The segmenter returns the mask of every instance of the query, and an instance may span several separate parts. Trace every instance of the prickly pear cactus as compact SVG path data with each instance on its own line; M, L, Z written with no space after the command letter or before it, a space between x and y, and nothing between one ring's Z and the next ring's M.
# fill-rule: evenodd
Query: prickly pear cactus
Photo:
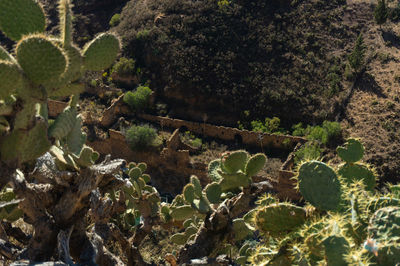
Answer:
M85 87L81 84L80 79L85 70L100 70L109 67L113 62L120 49L119 39L111 33L103 33L87 45L83 52L72 43L71 5L70 0L61 0L59 8L61 36L50 36L45 34L46 21L44 12L38 1L32 0L0 0L0 29L7 37L16 42L14 53L0 46L0 111L1 133L0 140L0 157L2 162L12 167L19 167L22 163L36 159L50 149L51 145L56 145L62 152L56 156L72 168L89 167L99 155L83 145L87 138L81 131L82 118L77 114L76 100L58 117L53 125L49 128L47 110L47 97L79 95Z
M336 151L337 151L339 157L343 160L348 163L354 163L362 159L362 158L364 154L364 148L362 144L359 140L351 138L349 139L348 139L344 146L342 146L338 147Z
M399 228L400 220L400 207L385 207L387 208L382 208L376 211L369 222L368 231L370 238L377 242L378 249L377 252L377 261L379 265L397 265L400 261L400 226Z
M294 230L298 227L304 224L306 217L306 212L303 208L293 205L289 203L276 203L258 209L254 217L254 222L256 226L259 230L265 234L273 236L281 236L289 232Z
M338 173L342 178L342 180L349 184L353 183L357 181L362 181L366 188L366 190L373 191L376 185L376 178L373 170L372 170L367 166L368 165L356 163L358 164L350 164L346 163L339 168Z
M339 206L342 195L341 185L338 177L333 169L324 163L317 161L310 161L302 164L299 169L297 177L299 190L303 197L315 207L322 210L336 210Z
M257 174L264 166L266 162L267 158L265 155L260 153L253 156L250 156L246 151L240 150L241 151L229 152L223 154L221 159L215 160L209 163L208 170L208 174L211 180L218 183L221 186L222 192L232 191L240 188L241 187L248 187L252 181L251 177Z

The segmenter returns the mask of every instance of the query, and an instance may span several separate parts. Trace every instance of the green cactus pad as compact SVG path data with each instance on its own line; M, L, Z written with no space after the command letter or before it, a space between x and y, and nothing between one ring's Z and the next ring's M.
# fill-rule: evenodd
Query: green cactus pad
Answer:
M393 206L400 206L400 199L396 198L386 197L377 197L379 198L374 198L369 201L368 204L368 211L373 213L379 209L386 207Z
M205 214L209 212L211 210L208 202L202 197L199 199L195 199L192 204L192 208L193 207L199 212Z
M6 61L0 60L0 99L4 99L5 98L15 91L18 87L22 85L22 76L18 68L18 66L8 61Z
M242 187L248 187L251 181L245 174L241 173L229 175L230 174L225 174L221 172L218 173L223 177L223 179L220 183L221 188L223 192Z
M370 220L368 228L369 237L377 242L379 248L377 260L379 265L394 265L399 262L400 254L400 207L386 207L380 209L374 213Z
M197 197L201 197L202 195L202 187L198 178L197 177L197 176L192 175L190 178L191 183L194 185L194 190L195 194Z
M278 204L273 204L258 209L258 210L254 218L256 227L265 234L273 236L281 236L286 233L294 230L300 226L304 224L306 217L306 212L303 208L287 203L276 203Z
M205 189L206 193L206 196L209 202L213 204L218 204L220 200L220 195L221 197L222 191L221 186L217 183L213 182L215 183L208 184Z
M358 161L361 160L364 154L364 148L362 144L359 140L354 139L350 138L352 139L348 139L344 146L340 146L336 148L337 153L340 158L348 163L353 163Z
M348 264L345 259L345 255L349 253L350 249L350 246L348 241L344 237L335 235L333 235L324 239L322 242L325 248L325 254L327 265L339 266L344 265L342 266L347 266Z
M221 164L221 160L220 159L216 159L216 160L211 161L208 166L208 175L210 178L212 182L219 182L222 178L218 173L218 171L216 170L220 169Z
M72 16L73 18L71 1L69 0L63 0L59 1L59 9L58 7L59 12L60 22L61 36L63 41L64 47L69 47L72 41L72 34L73 30L72 25Z
M41 6L39 5L38 1L28 0L0 0L0 29L6 36L15 41L19 41L22 37L24 35L35 33L40 33L44 32L46 24L45 16Z
M172 242L178 245L182 245L186 244L187 239L188 241L188 236L184 233L178 233L173 235L172 235L170 239Z
M300 167L297 179L300 192L305 199L318 209L325 210L336 210L338 207L341 200L342 191L340 182L334 170L324 163L317 161L304 162Z
M171 212L170 214L173 219L177 221L183 221L191 217L192 217L195 212L195 211L191 206L187 205L184 205L182 206L171 208Z
M246 165L245 170L246 175L249 177L251 177L255 175L261 170L263 169L266 162L267 158L264 154L260 153L258 153L250 158Z
M12 62L14 61L12 56L1 46L0 47L0 60L10 61Z
M66 70L67 64L67 58L60 48L45 36L39 35L32 35L23 39L17 44L16 53L17 60L24 72L34 83L41 84L45 83L45 82L59 78Z
M244 171L248 158L248 154L245 150L240 150L232 152L228 155L224 156L224 158L222 158L222 163L223 167L220 167L229 174L233 174L240 170Z
M16 114L16 118L14 124L14 130L17 129L28 129L31 125L34 119L34 116L36 112L36 104L32 102L27 102L20 111Z
M99 153L95 152L91 147L86 146L81 149L81 151L79 157L76 157L74 158L77 164L81 167L89 167L93 165L96 161L99 156Z
M136 166L141 169L142 173L144 173L147 169L147 164L143 162L140 163Z
M70 152L78 156L79 156L80 152L81 152L82 148L86 141L86 133L83 133L81 129L82 125L82 119L80 115L78 115L75 121L74 125L67 136L66 137L66 143Z
M349 164L347 163L341 167L338 171L338 173L343 179L346 183L350 184L354 182L355 181L362 180L367 190L372 191L373 191L375 186L376 186L376 179L373 171L369 169L366 165L362 164Z
M108 33L102 33L89 43L85 47L83 52L85 68L92 71L100 71L109 67L110 67L115 60L120 49L120 43L118 39L114 34Z
M244 218L237 218L232 221L233 229L235 236L235 240L238 241L242 240L248 237L249 236L253 235L253 233L252 228L247 225L243 219Z
M54 122L49 128L48 133L50 137L53 137L59 140L60 140L68 135L74 127L77 119L77 109L69 106L64 109L64 110L57 118Z
M129 176L131 180L135 180L139 178L142 174L142 172L140 168L139 167L135 167L131 169L130 168L129 175Z
M85 90L85 85L80 83L71 83L60 87L56 87L52 89L47 89L48 96L51 97L65 97L73 95L78 95L84 92Z
M151 179L150 175L146 174L142 174L142 176L143 180L147 183L149 183Z
M26 162L37 158L45 153L50 147L50 143L47 138L47 127L44 121L40 121L32 129L28 131L24 130L15 130L10 134L4 138L1 144L0 151L2 161L13 161L15 160L20 163Z
M195 195L194 190L195 192L194 185L190 183L186 185L185 186L183 190L183 194L186 202L191 203L192 203L195 198Z
M183 222L183 227L186 228L187 228L193 224L193 220L190 218L186 220Z

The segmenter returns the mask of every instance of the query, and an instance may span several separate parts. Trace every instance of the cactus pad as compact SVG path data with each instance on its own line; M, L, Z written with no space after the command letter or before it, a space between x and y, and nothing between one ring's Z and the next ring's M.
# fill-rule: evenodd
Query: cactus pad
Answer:
M344 237L335 235L334 235L326 237L322 242L325 247L325 254L327 265L335 265L339 266L341 265L345 266L349 264L345 261L345 255L349 253L350 247L349 242Z
M262 169L263 169L266 162L267 158L264 154L260 153L251 157L247 163L245 168L245 172L248 177L251 177L255 175Z
M85 90L85 85L80 83L71 83L66 85L65 85L58 88L47 89L48 96L53 97L66 97L72 95L78 95L84 92Z
M221 160L220 159L216 159L216 160L211 161L208 166L208 175L210 178L212 182L217 182L221 180L222 178L218 173L218 171L216 170L220 169L221 164Z
M222 159L222 166L221 168L229 174L233 174L240 170L244 171L246 164L248 156L247 152L243 150L238 150L240 151L234 151L227 155L224 155Z
M268 206L263 207L258 210L254 218L256 226L259 230L265 234L273 236L281 236L286 233L295 229L305 223L306 216L306 212L303 208L287 203L278 203L276 204L272 204Z
M18 66L10 62L0 60L0 99L4 99L20 86L22 85L22 76L18 68Z
M93 40L85 46L83 54L85 59L85 69L93 71L100 71L109 67L110 67L115 60L118 53L120 49L120 43L117 37L110 33L103 33L98 36Z
M242 218L237 218L232 221L233 229L235 236L235 240L238 241L242 240L253 234L252 228L249 227Z
M21 39L23 35L35 33L39 33L44 32L46 24L45 17L42 8L37 1L31 0L0 0L0 29L6 36L15 41L17 41Z
M177 221L183 221L191 217L192 217L195 212L195 211L191 206L187 205L184 205L182 206L171 208L171 212L170 214L173 219Z
M377 260L379 265L394 265L400 262L400 246L399 248L400 240L400 207L385 207L387 208L382 208L375 212L370 220L368 228L369 237L377 241L379 247Z
M337 153L340 158L348 163L353 163L358 161L361 160L364 154L364 148L361 142L355 139L351 138L349 139L348 139L344 146L340 146L336 148Z
M67 62L67 58L60 48L46 37L41 35L32 35L23 39L17 44L16 53L17 60L27 76L35 83L40 84L53 79L57 79L66 70Z
M69 106L64 109L63 113L60 114L55 121L49 128L48 132L50 137L53 137L59 140L67 136L71 131L75 125L77 117L77 112L76 108L73 108Z
M195 192L194 185L190 183L186 185L185 186L183 190L183 194L186 202L187 201L188 203L192 203L195 198L194 190Z
M298 176L297 175L299 189L303 197L314 206L322 210L336 210L340 204L342 194L340 182L334 170L324 163L317 161L304 162L301 166L300 165Z
M210 183L212 184L208 184L205 189L206 193L206 196L210 203L215 204L219 203L220 197L222 193L221 187L219 184L215 183Z
M42 121L36 124L37 125L27 132L24 130L15 130L9 135L4 138L0 146L1 159L5 161L12 160L17 160L21 163L28 161L33 160L42 155L50 148L50 143L47 138L47 127L44 121Z
M194 185L194 192L197 197L201 197L202 195L202 189L199 179L198 180L197 176L192 175L190 178L191 183Z
M375 176L372 170L369 169L366 165L362 164L347 164L347 163L341 167L338 171L338 173L343 179L346 183L350 184L354 182L355 181L362 180L367 190L372 191L373 191L376 184Z

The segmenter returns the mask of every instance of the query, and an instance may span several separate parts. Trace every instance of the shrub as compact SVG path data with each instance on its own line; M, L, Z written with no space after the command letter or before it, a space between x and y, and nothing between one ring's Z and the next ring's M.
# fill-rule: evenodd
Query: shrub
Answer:
M378 0L378 4L375 9L374 12L374 18L376 23L380 26L386 22L388 15L388 10L386 4L384 0Z
M323 151L319 144L316 142L308 142L301 148L297 151L295 153L294 161L295 165L297 165L301 162L303 161L310 160L320 159L321 155Z
M363 39L362 34L359 34L358 38L357 38L355 46L352 53L349 55L348 60L350 66L356 74L358 74L364 66L365 62L365 57L366 47L365 47Z
M341 128L339 123L337 122L324 121L322 126L314 126L308 125L305 129L302 123L295 124L292 128L292 136L303 136L310 140L318 141L322 144L326 145L333 142L335 140L339 139L341 135Z
M251 129L252 131L270 133L277 134L281 134L286 133L284 129L280 127L280 120L278 117L268 118L269 117L265 118L264 123L258 120L251 121ZM240 125L239 123L239 128L244 126Z
M158 136L156 130L152 127L147 124L141 126L137 125L134 125L129 128L125 133L126 139L129 145L132 150L142 150L156 145L157 143L156 141Z
M114 27L118 25L120 22L121 17L119 13L115 13L117 14L114 14L110 20L109 25L111 26L109 27Z
M150 97L152 93L152 91L149 87L143 86L139 86L136 90L135 92L127 92L124 96L123 101L130 106L133 110L137 111L142 110L148 107Z
M133 59L129 59L124 57L122 57L117 61L119 62L115 63L111 71L112 75L114 73L118 75L123 77L135 74L135 62Z

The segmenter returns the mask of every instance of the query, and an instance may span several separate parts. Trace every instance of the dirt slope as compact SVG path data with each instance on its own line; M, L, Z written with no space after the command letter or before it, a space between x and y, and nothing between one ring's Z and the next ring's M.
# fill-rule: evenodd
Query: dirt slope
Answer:
M354 1L348 1L348 7L345 12L344 22L351 27L360 27L364 35L365 43L368 49L368 57L369 61L366 72L361 81L357 84L346 108L345 115L342 123L347 135L361 138L366 148L365 160L375 166L383 181L399 182L400 162L400 139L399 135L400 115L400 39L395 36L400 36L400 27L394 23L389 22L380 29L373 21L373 6L369 5L370 1Z

